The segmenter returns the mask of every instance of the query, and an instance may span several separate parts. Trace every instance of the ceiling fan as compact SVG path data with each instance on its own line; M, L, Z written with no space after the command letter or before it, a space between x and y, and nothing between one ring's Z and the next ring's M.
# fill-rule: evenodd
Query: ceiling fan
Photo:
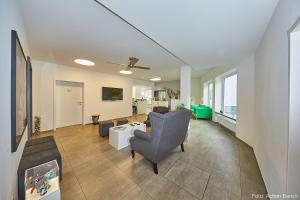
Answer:
M116 65L123 66L125 67L125 69L120 71L120 73L125 74L132 74L132 69L136 68L137 69L150 70L150 68L148 67L138 66L134 65L140 60L137 58L133 57L129 57L129 60L127 65L125 64L116 63L108 61L106 62L108 63Z

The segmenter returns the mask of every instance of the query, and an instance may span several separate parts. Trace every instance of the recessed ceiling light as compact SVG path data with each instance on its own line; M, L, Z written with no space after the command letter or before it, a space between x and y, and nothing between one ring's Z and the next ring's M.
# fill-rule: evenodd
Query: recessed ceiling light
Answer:
M134 73L130 70L121 70L120 72L121 74L125 74L128 75Z
M96 64L93 62L88 60L82 59L75 59L74 62L81 65L89 66L93 66Z
M149 79L152 81L160 81L161 79L161 77L154 77Z

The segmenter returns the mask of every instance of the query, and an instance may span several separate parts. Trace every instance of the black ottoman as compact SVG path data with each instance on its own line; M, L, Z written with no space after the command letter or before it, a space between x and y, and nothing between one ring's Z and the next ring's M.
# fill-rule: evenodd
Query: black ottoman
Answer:
M114 123L111 121L101 121L103 122L99 122L99 135L103 137L108 136L109 134L109 128L114 127Z
M144 124L146 124L146 127L151 127L150 119L149 121L148 118L145 122L144 120Z
M124 125L124 124L128 124L128 120L126 119L121 119L117 120L117 126Z

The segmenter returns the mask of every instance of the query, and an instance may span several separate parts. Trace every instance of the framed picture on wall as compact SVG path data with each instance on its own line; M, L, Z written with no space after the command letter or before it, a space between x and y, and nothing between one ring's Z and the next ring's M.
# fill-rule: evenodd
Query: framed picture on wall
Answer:
M28 115L27 110L27 67L26 58L19 39L16 31L12 30L11 35L11 151L14 152L16 151L27 126L27 119Z

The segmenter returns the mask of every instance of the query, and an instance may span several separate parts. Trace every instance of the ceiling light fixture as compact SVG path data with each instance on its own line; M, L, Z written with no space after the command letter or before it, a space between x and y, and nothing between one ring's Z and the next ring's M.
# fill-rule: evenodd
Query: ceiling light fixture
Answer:
M161 79L161 77L154 77L149 79L152 81L160 81Z
M75 59L74 62L81 65L89 66L93 66L96 64L93 62L88 60L82 59Z
M121 70L120 72L121 74L125 74L128 75L134 73L129 69L124 69L126 70Z

